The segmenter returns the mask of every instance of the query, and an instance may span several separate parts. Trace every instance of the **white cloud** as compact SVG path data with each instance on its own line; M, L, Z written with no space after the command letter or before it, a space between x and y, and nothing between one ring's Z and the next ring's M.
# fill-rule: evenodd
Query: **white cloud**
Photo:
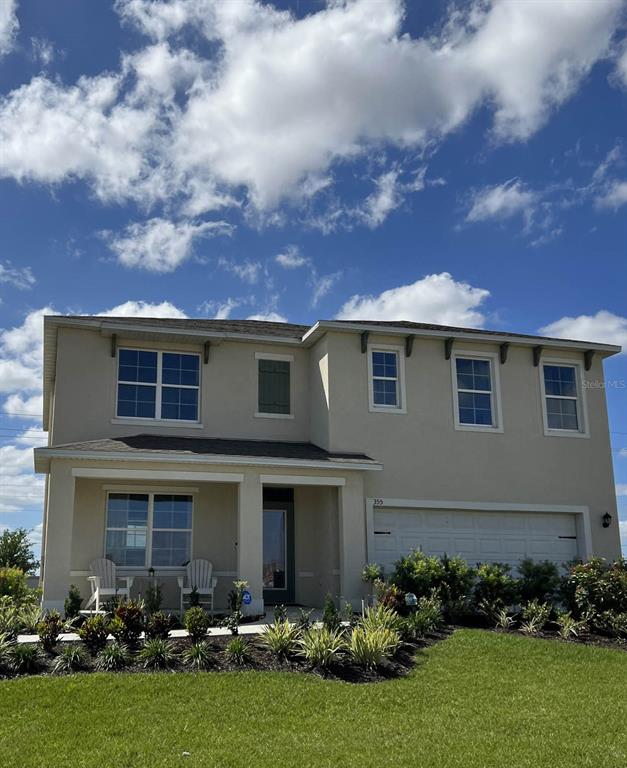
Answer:
M237 276L237 277L250 284L255 284L259 278L263 268L261 262L246 260L241 263L231 262L221 257L218 262L219 266Z
M531 220L537 200L537 194L529 189L519 179L512 179L499 185L484 187L473 192L471 199L471 205L466 217L466 221L471 222L484 221L490 219L500 220L510 218L516 215L522 215L528 223Z
M33 275L30 267L15 267L8 261L0 262L0 284L5 283L19 289L27 289L32 287L36 281Z
M33 474L33 444L22 448L15 445L6 445L0 446L0 513L11 513L41 505L43 499L44 477ZM41 444L46 444L44 439Z
M254 320L272 322L287 322L287 318L279 313L275 311L269 311L267 312L263 312L251 315L246 318L249 320Z
M616 64L616 75L620 83L625 87L627 87L627 42L624 42L623 47L622 53L617 57Z
M295 269L304 266L308 264L308 259L301 254L298 245L290 244L280 253L275 256L275 262L285 269Z
M0 56L8 53L12 48L19 26L16 12L17 8L17 4L16 0L3 0L0 4Z
M449 273L429 275L411 284L401 286L387 290L376 296L367 296L355 295L344 304L337 315L338 319L401 320L470 327L483 327L486 318L479 309L490 294L489 290L473 287L467 283L455 281Z
M205 301L198 306L198 311L207 314L211 314L214 319L229 319L233 310L243 305L251 303L250 297L246 298L235 298L229 297L225 300L221 301Z
M594 315L582 315L575 317L564 317L541 328L539 332L545 335L560 338L564 338L619 345L623 347L623 353L627 353L627 317L620 316L606 310L601 310Z
M619 496L627 496L627 484L622 484L618 483L620 484L616 484L616 495Z
M232 233L232 227L225 222L220 221L204 222L196 224L187 221L175 222L161 218L154 218L142 223L133 223L128 226L123 235L116 236L109 232L104 233L111 249L117 256L120 263L127 267L133 267L161 273L171 272L191 256L194 240L200 237Z
M494 113L493 136L502 141L527 139L574 91L596 61L608 55L621 7L620 0L473 3L465 13L450 10L440 31L420 38L403 32L404 4L398 0L379 0L375 15L370 0L332 3L300 18L253 0L227 3L216 0L118 0L116 7L123 21L135 24L153 40L134 54L122 54L119 72L80 78L70 84L40 76L10 92L0 103L0 176L49 184L85 179L102 200L136 200L146 206L163 200L190 217L222 207L239 207L243 193L257 209L270 211L286 198L304 201L332 183L331 169L337 162L349 162L380 146L393 146L412 153L442 139L484 105ZM402 199L393 167L382 171L361 221L370 227L381 221ZM194 52L182 46L179 33L188 24L207 39ZM0 40L13 37L14 3L4 3L0 26Z
M597 207L617 209L627 203L627 181L613 181L604 193L596 198Z
M126 317L178 318L187 318L186 313L168 301L157 303L129 300L108 310L96 314L101 316Z
M41 38L31 37L32 58L41 64L45 68L54 60L55 54L55 50L53 44L49 41Z
M340 271L326 275L318 276L314 269L312 273L311 281L313 289L311 300L311 306L315 308L319 303L322 298L326 296L342 276L342 272Z

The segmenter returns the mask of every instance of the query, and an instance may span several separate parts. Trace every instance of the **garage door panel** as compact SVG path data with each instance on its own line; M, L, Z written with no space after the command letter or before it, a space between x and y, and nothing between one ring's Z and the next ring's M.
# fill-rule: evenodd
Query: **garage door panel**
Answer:
M536 560L549 560L559 565L578 556L575 515L549 513L495 512L459 510L386 509L375 509L375 531L389 531L389 535L375 535L375 560L390 567L396 560L415 549L436 555L462 556L472 564L479 562L504 562L516 567L523 558L530 557Z

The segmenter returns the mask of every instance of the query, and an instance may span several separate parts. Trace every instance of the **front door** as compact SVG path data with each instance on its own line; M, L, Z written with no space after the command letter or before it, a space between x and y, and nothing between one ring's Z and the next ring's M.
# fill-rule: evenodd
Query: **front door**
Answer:
M263 522L263 570L264 602L270 604L286 604L294 602L294 541L293 504L287 501L275 502L264 501Z

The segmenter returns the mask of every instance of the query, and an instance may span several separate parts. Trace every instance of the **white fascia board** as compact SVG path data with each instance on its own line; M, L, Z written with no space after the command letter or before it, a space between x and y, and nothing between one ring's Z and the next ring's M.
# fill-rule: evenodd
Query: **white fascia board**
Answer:
M341 477L319 476L280 475L264 474L259 477L261 484L288 485L333 486L338 487L345 486L346 482L345 478Z
M176 470L171 471L163 470L155 470L104 468L74 467L71 476L81 478L119 479L148 480L165 480L188 481L207 482L242 483L245 476L241 473L223 473Z
M451 338L469 341L487 342L497 345L507 342L513 345L529 347L540 346L584 351L590 349L610 355L621 353L621 346L566 339L562 340L531 336L509 335L505 333L497 335L479 332L475 333L464 331L415 329L398 326L375 326L357 323L341 323L333 321L318 321L302 338L303 345L309 346L327 331L342 332L362 332L366 331L374 335L403 337L408 336L414 336L420 338Z
M375 462L361 462L357 461L345 462L322 461L299 459L290 459L220 455L195 455L175 456L166 453L157 455L143 452L119 453L104 451L78 451L66 449L44 448L34 449L36 472L48 472L47 460L55 458L82 461L96 460L103 461L138 462L157 462L185 464L252 466L271 466L318 469L373 471L383 470L383 465Z

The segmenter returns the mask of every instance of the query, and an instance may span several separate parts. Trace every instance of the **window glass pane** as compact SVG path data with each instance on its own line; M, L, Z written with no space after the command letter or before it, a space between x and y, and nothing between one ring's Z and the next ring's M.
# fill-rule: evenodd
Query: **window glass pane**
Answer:
M163 384L181 385L190 386L198 386L199 382L199 359L197 355L189 355L169 353L163 353L162 360L162 380Z
M265 589L285 589L286 585L286 519L284 510L263 510L263 583Z
M198 398L198 389L184 389L176 387L168 387L164 386L162 389L162 395L161 418L194 421L198 420L198 410L197 406Z
M142 351L120 349L119 356L118 381L134 382L156 383L157 379L157 353Z
M152 386L128 384L118 384L118 396L117 415L144 418L155 418L156 387Z
M485 426L489 426L493 425L491 405L491 398L489 394L483 394L468 392L458 392L459 418L460 424L468 424Z
M397 382L392 380L382 379L375 379L373 381L373 401L375 405L394 406L398 406L397 389Z
M121 566L145 566L146 550L146 531L148 512L148 496L144 494L111 494L108 496L107 509L106 557Z
M577 401L572 399L563 399L546 397L547 409L547 422L549 429L579 430L577 407Z
M290 362L259 359L258 364L258 408L260 413L277 413L290 414Z
M487 360L456 358L457 385L459 389L482 391L487 392L491 392L491 375L490 362Z
M153 529L164 528L192 529L192 496L155 495L154 500L154 510Z
M374 377L397 378L397 354L394 352L388 352L372 351L372 372Z
M155 567L165 567L182 566L189 560L191 549L191 532L167 531L153 530L152 543L152 565Z
M564 366L544 365L544 372L545 390L547 395L567 397L577 397L576 370L574 366Z

